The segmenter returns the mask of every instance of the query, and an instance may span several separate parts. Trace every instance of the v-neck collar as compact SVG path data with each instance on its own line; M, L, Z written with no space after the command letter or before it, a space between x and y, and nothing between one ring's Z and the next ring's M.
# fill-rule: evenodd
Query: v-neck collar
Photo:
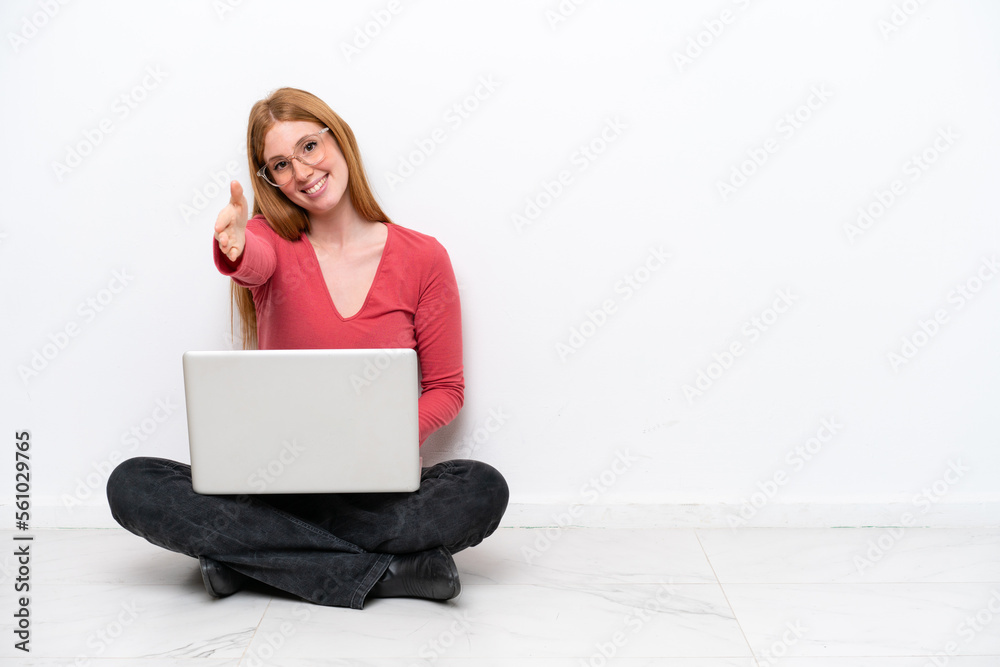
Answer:
M337 318L344 322L350 321L362 314L371 298L372 293L381 273L393 234L392 223L384 223L387 230L387 235L376 271L360 309L354 314L346 318L342 315L334 302L321 267L315 248L310 240L303 233L302 240L308 247L318 276L330 307Z

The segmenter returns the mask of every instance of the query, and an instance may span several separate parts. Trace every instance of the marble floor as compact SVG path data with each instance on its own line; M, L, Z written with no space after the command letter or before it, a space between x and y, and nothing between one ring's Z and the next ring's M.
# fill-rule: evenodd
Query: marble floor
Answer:
M455 555L463 580L463 595L447 603L407 599L373 600L361 611L314 606L261 587L218 600L206 596L194 559L161 550L122 530L36 530L30 561L30 654L15 650L10 620L19 607L14 593L19 566L9 547L0 558L1 617L5 617L0 667L182 667L227 667L412 666L691 667L997 667L1000 663L1000 527L939 529L664 529L502 528L480 546Z

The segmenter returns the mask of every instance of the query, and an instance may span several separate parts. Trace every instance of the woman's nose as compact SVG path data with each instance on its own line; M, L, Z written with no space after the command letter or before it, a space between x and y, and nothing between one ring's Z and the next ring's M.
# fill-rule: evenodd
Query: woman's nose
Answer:
M296 158L291 161L294 175L297 180L303 180L303 177L306 177L312 173L312 167L303 163Z

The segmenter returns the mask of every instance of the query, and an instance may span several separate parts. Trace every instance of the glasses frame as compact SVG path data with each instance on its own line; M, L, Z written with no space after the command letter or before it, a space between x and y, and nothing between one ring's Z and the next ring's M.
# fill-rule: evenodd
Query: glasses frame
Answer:
M323 157L312 162L307 161L303 155L294 155L283 156L290 164L292 160L297 160L302 164L310 166L314 165L323 159ZM268 177L267 172L268 166L266 162L257 172L257 175L274 187L279 188L282 186L273 181ZM318 136L322 141L322 135L330 130L327 126L315 133L307 136L302 139L305 140L312 136ZM294 171L293 176L294 179Z

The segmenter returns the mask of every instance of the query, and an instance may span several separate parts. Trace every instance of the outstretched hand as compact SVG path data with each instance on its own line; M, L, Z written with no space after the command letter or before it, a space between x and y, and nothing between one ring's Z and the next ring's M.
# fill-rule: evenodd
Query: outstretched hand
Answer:
M242 187L238 181L234 180L231 184L231 199L218 215L214 228L215 238L218 242L220 250L231 262L235 262L243 252L245 245L245 231L248 220L248 206Z

